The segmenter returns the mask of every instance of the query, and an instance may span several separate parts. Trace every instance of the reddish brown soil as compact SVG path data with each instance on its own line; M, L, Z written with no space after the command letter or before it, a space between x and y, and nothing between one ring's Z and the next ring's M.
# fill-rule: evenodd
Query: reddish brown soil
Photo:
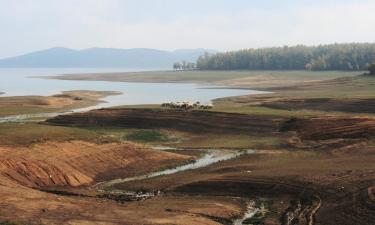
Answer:
M128 142L104 144L100 145L81 141L73 141L71 142L49 142L36 144L28 147L0 147L0 223L7 220L22 224L149 224L171 224L175 223L188 225L199 224L217 225L221 221L229 221L241 213L243 202L229 198L222 197L218 198L206 197L202 198L177 196L173 197L160 197L140 202L121 204L109 200L89 197L65 196L57 195L37 190L41 188L62 187L70 187L86 185L104 179L108 180L115 176L125 177L160 169L166 166L172 166L192 159L191 156L182 155L148 149L143 146Z
M271 200L271 212L266 220L267 224L294 224L285 222L292 217L298 218L298 224L330 225L373 225L375 220L374 182L375 178L375 147L369 143L374 136L375 120L367 117L322 117L285 120L272 117L253 116L227 113L123 109L107 109L56 117L47 122L55 124L73 126L111 126L187 130L191 132L244 133L264 135L283 135L289 137L291 145L277 151L263 151L258 154L244 156L212 165L208 167L155 178L116 185L116 188L127 190L161 190L170 194L166 197L160 197L142 202L119 205L109 201L100 202L96 199L90 199L75 197L59 197L26 188L25 185L35 187L41 186L66 185L75 186L91 183L95 180L108 179L113 172L117 176L133 175L136 169L145 168L144 172L153 168L153 162L160 166L165 164L171 158L178 161L189 160L190 156L184 156L167 153L158 153L146 154L148 150L136 145L127 146L140 154L126 151L126 155L121 154L121 144L107 144L104 148L85 143L63 144L63 148L53 148L36 144L28 154L27 149L19 149L12 154L12 149L4 148L2 156L6 163L0 167L3 184L0 188L0 194L6 199L2 205L6 211L0 211L0 218L10 218L12 210L25 218L41 218L43 223L56 223L64 220L81 224L100 221L105 224L118 223L122 217L128 220L122 224L217 224L232 218L240 212L239 203L225 197L266 197ZM22 205L21 200L28 191L31 197ZM119 173L118 168L133 168L124 173ZM55 180L51 183L49 173L54 173ZM137 161L128 160L125 156L132 155ZM31 162L24 170L24 161ZM74 146L83 146L80 152ZM51 165L46 173L45 164ZM145 163L141 162L142 157L146 157ZM126 167L119 166L126 162ZM48 205L47 211L42 207Z
M56 225L65 224L96 224L123 225L146 224L176 224L193 225L198 224L217 225L222 224L215 220L227 221L239 215L241 211L241 203L224 197L219 198L205 197L159 197L144 201L121 204L108 200L82 197L70 197L55 195L24 187L5 179L0 175L1 182L0 189L1 200L0 203L0 221L10 221L20 224L52 224Z
M368 144L369 139L373 137L375 120L371 118L341 117L320 117L307 119L292 119L280 125L279 131L290 133L291 139L298 139L300 145L294 144L295 152L280 151L243 157L213 165L209 167L177 174L117 185L116 188L128 190L161 190L193 195L254 196L265 196L272 199L283 198L305 202L313 202L301 211L296 210L298 216L314 218L314 224L329 225L349 225L354 223L360 225L372 225L374 212L373 189L375 178L375 147ZM273 207L285 210L293 205L282 205L275 203ZM278 211L273 220L278 216L283 216L282 211ZM320 203L313 199L316 195L322 202ZM187 120L185 111L180 113L184 115L183 120ZM306 219L303 224L311 222ZM281 135L275 131L273 135ZM313 151L318 149L319 155ZM314 215L305 212L314 212ZM65 121L60 118L58 122ZM238 118L244 118L242 114ZM302 147L303 151L299 151ZM319 205L319 209L315 208Z
M305 152L251 155L213 165L196 171L187 171L183 173L141 181L122 184L116 188L131 189L158 189L193 195L251 196L262 196L270 199L285 198L284 203L274 202L273 209L279 208L275 218L281 217L282 209L286 209L290 200L303 199L309 199L313 196L320 196L322 204L315 217L317 221L313 224L330 225L340 224L345 225L355 224L362 225L372 225L371 221L375 220L375 204L368 193L368 187L374 186L375 176L375 147L371 154L361 155L342 154L335 156L323 154L317 157Z
M27 147L0 147L0 174L14 181L19 184L30 187L73 186L80 186L90 184L99 180L133 175L148 172L161 167L174 165L193 159L190 157L171 153L152 150L146 148L129 142L105 144L100 145L82 141L73 141L71 142L48 142Z

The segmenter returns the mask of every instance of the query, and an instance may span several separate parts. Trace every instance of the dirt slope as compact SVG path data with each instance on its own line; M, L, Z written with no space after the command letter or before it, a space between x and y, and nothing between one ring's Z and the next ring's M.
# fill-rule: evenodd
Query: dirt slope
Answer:
M125 204L119 204L110 200L80 197L69 197L56 195L43 192L22 186L0 175L1 184L0 189L1 200L0 203L0 222L9 220L17 224L38 224L59 225L63 224L74 225L102 224L111 225L158 224L178 224L193 225L198 224L217 225L221 224L211 219L211 217L228 219L241 213L241 208L237 202L224 199L184 197L178 198L157 198L140 202L136 202Z
M8 147L0 147L0 174L23 185L31 187L67 186L75 186L86 185L104 178L108 179L120 176L128 176L157 169L162 166L177 164L190 159L190 157L171 153L151 150L139 145L127 142L125 143L113 143L100 145L82 141L73 141L71 142L49 142L38 144L28 147L20 147L16 148Z
M193 159L189 156L147 149L143 146L128 142L104 144L100 145L82 141L73 141L71 142L48 142L36 144L28 147L0 147L0 223L7 220L22 224L163 224L171 224L175 223L188 225L197 224L217 225L221 223L216 222L214 218L230 221L234 217L238 217L242 210L241 203L227 198L161 197L139 202L120 204L110 200L88 197L66 196L56 195L38 190L39 188L63 186L77 186L90 184L94 182L119 176L124 177L159 169L165 166L170 166Z

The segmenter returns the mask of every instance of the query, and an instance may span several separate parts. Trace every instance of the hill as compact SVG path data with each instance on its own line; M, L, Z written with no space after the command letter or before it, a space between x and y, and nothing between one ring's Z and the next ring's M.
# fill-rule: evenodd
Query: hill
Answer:
M0 61L0 67L44 67L48 68L71 67L77 67L88 68L92 67L99 68L113 67L128 68L170 68L174 62L184 60L194 62L207 50L203 49L183 49L172 51L167 51L143 48L127 49L103 48L92 48L80 50L76 50L67 48L57 47L53 48L30 53L14 57L2 59Z

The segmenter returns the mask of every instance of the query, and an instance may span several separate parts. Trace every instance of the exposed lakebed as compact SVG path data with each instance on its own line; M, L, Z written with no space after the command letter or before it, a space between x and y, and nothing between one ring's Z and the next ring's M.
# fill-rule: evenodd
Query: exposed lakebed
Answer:
M112 187L114 186L123 183L135 181L144 180L161 176L169 175L189 170L192 170L207 167L215 163L232 159L238 157L242 155L250 154L254 154L256 152L253 150L216 150L212 149L206 151L206 153L195 161L188 164L182 165L175 168L167 169L143 175L132 177L116 179L99 183L93 186L93 187L105 193L102 197L108 198L112 198L117 201L137 201L137 200L150 198L161 194L163 194L157 191L153 192L138 192L121 190L117 190ZM250 200L242 217L237 219L233 221L233 225L237 225L248 224L245 221L254 217L256 213L258 213L260 209L256 206L254 201ZM172 150L178 151L179 149L165 147L155 147L155 149L162 150Z
M206 154L202 157L191 163L180 166L173 168L155 172L148 174L143 175L134 177L122 178L104 182L100 183L96 185L100 189L107 189L117 184L122 183L133 181L142 180L165 175L170 175L172 174L189 170L197 169L208 166L215 163L228 160L247 154L252 154L256 152L253 150L208 150Z

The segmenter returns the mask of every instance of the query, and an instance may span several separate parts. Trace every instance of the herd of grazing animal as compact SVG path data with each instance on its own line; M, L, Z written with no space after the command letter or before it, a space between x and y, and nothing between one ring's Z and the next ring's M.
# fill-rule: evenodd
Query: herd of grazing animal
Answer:
M211 104L202 104L199 102L191 103L193 102L171 102L167 103L163 103L161 106L162 108L179 109L188 110L197 109L204 110L208 110L213 108L213 105Z

